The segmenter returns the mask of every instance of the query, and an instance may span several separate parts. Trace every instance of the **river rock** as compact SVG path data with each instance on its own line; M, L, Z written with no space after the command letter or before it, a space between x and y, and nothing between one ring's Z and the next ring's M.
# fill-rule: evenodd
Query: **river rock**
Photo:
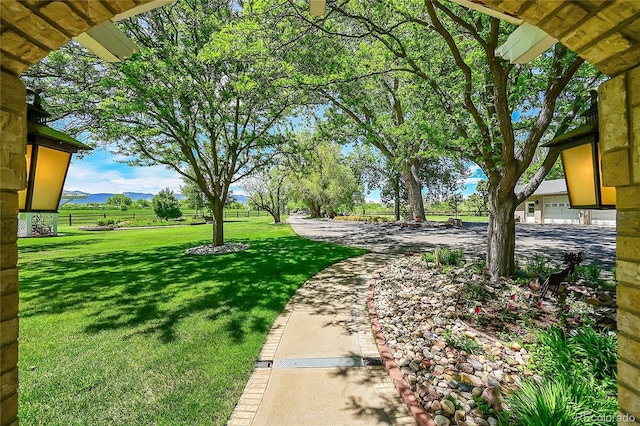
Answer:
M396 361L396 362L399 367L405 367L409 366L410 362L408 358L404 357L403 357Z
M495 370L491 373L498 381L502 381L504 378L504 372L501 370Z
M475 387L481 387L483 386L483 382L480 378L476 376L471 374L462 373L460 374L461 380L462 382L467 383L474 386Z
M493 405L497 402L497 398L496 396L497 394L496 389L498 388L492 387L488 387L483 391L481 396L488 404Z
M474 372L474 368L472 364L470 363L462 363L458 365L458 367L459 371L468 374L473 374Z
M450 421L447 417L440 415L436 415L434 419L435 422L437 426L450 426Z
M442 406L443 410L449 414L453 415L455 412L456 411L455 408L454 404L450 401L446 399L443 400L439 402Z

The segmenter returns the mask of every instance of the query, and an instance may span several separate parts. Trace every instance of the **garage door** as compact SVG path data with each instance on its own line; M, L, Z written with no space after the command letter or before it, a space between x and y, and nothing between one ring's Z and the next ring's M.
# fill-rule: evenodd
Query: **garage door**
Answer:
M579 209L572 210L570 207L569 201L567 196L552 196L552 197L543 197L543 223L560 224L579 224Z
M591 217L593 225L604 226L616 226L616 210L592 210L592 215Z

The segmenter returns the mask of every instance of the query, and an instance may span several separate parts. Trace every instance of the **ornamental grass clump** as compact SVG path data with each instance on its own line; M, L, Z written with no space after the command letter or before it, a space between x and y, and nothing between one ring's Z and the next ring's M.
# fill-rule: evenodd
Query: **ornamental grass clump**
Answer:
M609 409L603 402L594 398L592 391L586 383L568 381L564 378L548 378L539 383L533 379L524 382L517 392L510 394L506 400L509 410L500 417L501 425L544 426L601 426L609 423L603 422L603 410Z
M433 253L429 252L423 253L421 257L424 262L434 262L438 264L444 265L457 266L461 265L464 259L464 254L462 250L456 249L453 250L447 247L442 248L438 247Z
M527 381L516 391L506 396L505 402L509 408L507 417L503 418L503 424L535 426L541 425L578 426L589 426L615 424L617 408L617 384L616 371L617 349L617 336L609 332L601 332L589 327L584 327L571 333L559 328L552 327L547 331L541 332L538 337L538 345L531 350L543 379L540 383L534 380Z

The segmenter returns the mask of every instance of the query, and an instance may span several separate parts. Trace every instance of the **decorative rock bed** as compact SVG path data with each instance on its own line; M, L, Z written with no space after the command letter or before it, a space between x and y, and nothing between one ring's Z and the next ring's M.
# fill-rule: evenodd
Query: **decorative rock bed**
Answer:
M112 226L82 226L78 228L78 229L82 231L110 231L116 229Z
M221 246L205 245L191 248L186 250L184 254L205 255L213 255L229 253L237 252L249 249L249 245L240 243L227 243Z
M517 388L525 377L539 377L532 372L530 354L516 341L501 342L496 338L481 332L459 318L468 316L461 306L461 289L467 281L474 280L481 282L484 278L474 275L470 279L463 268L448 275L435 268L429 269L419 257L405 257L392 262L380 271L374 283L373 303L379 326L386 345L400 370L404 380L420 403L438 426L457 425L478 426L497 425L496 413L504 408L502 396L505 392ZM499 298L506 292L508 301L513 288L504 282L496 284L492 297ZM544 305L538 304L541 319L546 319L544 312L553 310L553 306L545 300ZM517 296L524 298L523 294L532 292L523 290Z

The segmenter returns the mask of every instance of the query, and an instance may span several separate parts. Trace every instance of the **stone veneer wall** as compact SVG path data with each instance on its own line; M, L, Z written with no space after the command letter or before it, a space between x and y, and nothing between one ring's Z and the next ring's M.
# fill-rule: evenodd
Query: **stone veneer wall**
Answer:
M0 99L0 134L2 142L0 146L0 351L0 425L18 425L17 415L18 399L17 395L18 375L17 363L18 355L18 315L17 222L18 202L17 191L25 187L26 173L25 155L26 127L26 94L24 85L18 77L3 71L0 76L2 87L2 95Z
M603 152L603 179L606 186L617 186L617 264L616 271L618 282L618 326L619 330L618 395L621 413L635 416L636 424L640 423L640 66L611 79L599 88L600 100L599 106L601 147Z

